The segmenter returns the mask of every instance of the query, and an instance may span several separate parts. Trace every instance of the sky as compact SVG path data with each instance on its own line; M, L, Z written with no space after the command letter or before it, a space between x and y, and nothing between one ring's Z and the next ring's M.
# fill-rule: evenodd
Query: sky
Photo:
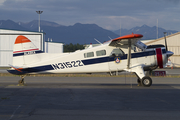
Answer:
M89 24L96 24L106 29L111 30L116 30L121 28L128 29L138 26L141 26L145 24L151 27L157 26L157 19L158 21L158 26L168 30L175 30L180 31L180 0L0 0L0 20L6 20L10 19L16 22L29 22L33 20L37 20L39 15L35 12L39 10L44 11L41 15L41 20L44 20L58 23L59 24L68 26L76 23Z

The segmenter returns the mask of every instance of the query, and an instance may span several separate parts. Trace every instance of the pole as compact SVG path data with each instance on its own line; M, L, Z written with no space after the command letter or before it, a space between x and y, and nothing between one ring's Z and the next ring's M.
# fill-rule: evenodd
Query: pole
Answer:
M37 11L36 11L38 15L39 13L39 24L38 22L39 29L39 33L40 31L40 13L41 15L43 11Z
M40 13L39 15L39 33L40 31Z

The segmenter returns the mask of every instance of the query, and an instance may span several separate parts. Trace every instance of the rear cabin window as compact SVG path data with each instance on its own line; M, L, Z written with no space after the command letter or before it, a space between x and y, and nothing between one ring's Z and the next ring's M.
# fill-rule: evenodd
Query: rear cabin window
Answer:
M90 57L94 57L94 52L87 52L89 53L84 53L84 57L86 58Z
M106 50L99 50L101 51L96 51L96 56L101 56L106 55Z

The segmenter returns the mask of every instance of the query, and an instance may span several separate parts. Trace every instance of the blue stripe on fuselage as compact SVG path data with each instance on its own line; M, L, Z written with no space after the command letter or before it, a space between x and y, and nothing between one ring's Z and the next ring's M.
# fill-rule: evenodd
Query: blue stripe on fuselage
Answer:
M92 59L82 60L83 64L86 65L94 64L108 62L114 61L114 59L115 57L102 57L100 58L96 58ZM154 50L152 51L148 51L144 52L134 53L131 54L131 58L135 58L148 56L155 55L155 51ZM116 57L120 57L121 59L122 60L127 59L127 54L126 54L122 56L116 56ZM165 52L164 50L163 53Z

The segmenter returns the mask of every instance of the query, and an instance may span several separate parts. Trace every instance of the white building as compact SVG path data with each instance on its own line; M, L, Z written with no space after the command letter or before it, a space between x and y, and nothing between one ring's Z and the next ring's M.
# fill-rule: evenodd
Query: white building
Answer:
M45 52L48 53L63 53L63 43L53 42L47 41L49 42L45 42Z
M21 31L16 30L0 29L0 67L8 67L10 63L11 65L12 63L13 51L14 43L17 37L17 36L22 35L23 35L33 42L35 46L39 48L39 49L43 51L44 49L44 33L40 32Z

